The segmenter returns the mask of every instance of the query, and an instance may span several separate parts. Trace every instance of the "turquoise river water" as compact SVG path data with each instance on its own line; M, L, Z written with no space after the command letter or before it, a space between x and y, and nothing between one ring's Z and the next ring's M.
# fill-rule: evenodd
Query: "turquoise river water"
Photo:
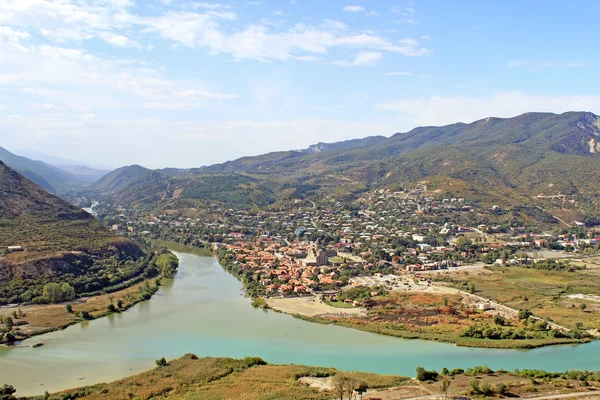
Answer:
M123 313L72 326L62 331L54 332L25 341L26 346L43 339L48 344L37 349L27 348L0 349L0 384L8 383L16 387L19 395L33 395L122 378L154 367L154 360L163 356L169 360L190 352L200 356L225 356L232 357L259 356L272 363L289 363L328 366L346 370L356 370L413 376L417 365L435 369L460 367L464 368L486 364L495 369L536 368L557 371L572 369L600 370L600 342L574 346L558 346L529 350L499 350L464 348L449 344L417 340L405 340L368 333L346 328L306 322L284 314L252 308L249 300L241 295L241 283L222 269L215 258L178 253L181 262L180 269L174 279L168 279L153 298Z

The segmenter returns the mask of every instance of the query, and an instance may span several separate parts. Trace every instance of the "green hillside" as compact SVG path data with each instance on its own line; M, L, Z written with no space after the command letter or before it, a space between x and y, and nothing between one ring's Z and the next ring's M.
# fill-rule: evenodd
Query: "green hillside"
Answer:
M597 213L597 199L600 195L600 188L596 183L600 177L600 117L588 112L570 112L559 115L548 113L528 113L512 118L488 118L468 124L460 123L439 127L420 127L404 133L398 133L389 138L373 137L362 140L311 146L312 150L276 152L252 157L246 157L220 164L194 169L160 174L160 186L148 171L127 188L111 192L122 202L139 202L140 198L149 199L146 204L183 198L191 198L222 202L248 194L245 204L269 204L286 197L333 195L340 198L349 197L366 190L381 188L396 188L420 184L440 193L448 191L459 196L468 196L485 202L528 203L532 202L551 209L569 208L585 212L592 220ZM117 179L119 169L104 178Z
M12 302L42 301L42 287L48 282L68 283L75 288L75 293L89 293L128 281L144 273L147 267L142 250L132 241L112 233L88 213L54 196L0 162L0 257L0 304ZM9 251L8 246L20 246L20 251Z

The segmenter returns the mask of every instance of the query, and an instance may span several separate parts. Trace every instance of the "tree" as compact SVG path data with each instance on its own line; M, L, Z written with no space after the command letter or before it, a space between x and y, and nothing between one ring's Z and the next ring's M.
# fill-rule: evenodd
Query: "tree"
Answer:
M524 320L528 319L529 317L533 315L533 314L530 310L526 309L521 309L519 312L519 319Z
M447 379L443 379L441 383L441 387L440 389L443 396L443 399L446 400L448 399L448 392L451 382L451 381Z
M346 380L347 380L346 387L346 391L348 395L348 399L352 400L355 396L355 390L360 386L360 382L355 378L351 377L347 377Z
M459 250L464 251L472 245L472 241L468 238L464 236L459 236L456 240L455 242L456 246Z
M72 300L75 296L75 292L74 288L67 283L66 282L61 286L62 296L61 301L70 300Z
M68 304L64 307L66 308L66 312L69 313L73 313L73 309L71 304Z
M420 381L436 381L439 375L437 371L432 370L430 371L426 370L422 367L417 367L416 370L416 379Z
M332 381L333 389L334 393L338 396L340 400L344 400L344 394L346 393L347 383L347 378L341 374L337 373L333 378Z
M53 303L57 303L62 300L63 292L61 286L57 283L52 282L47 284L43 287L43 295L49 302Z
M5 327L7 332L10 332L12 329L14 325L13 319L10 317L6 317L4 320Z
M160 272L163 277L169 277L173 275L177 270L179 265L179 261L177 257L172 253L166 253L161 255L160 255L156 263L157 266Z
M495 388L495 392L499 395L504 396L508 393L508 387L506 384L502 383L498 383Z
M362 400L363 396L363 395L368 389L368 385L365 383L361 383L356 390L356 392L360 395L360 399Z
M0 400L12 400L17 399L13 396L15 392L16 394L16 390L13 386L4 384L1 388L0 386Z
M168 362L166 361L165 357L161 357L160 359L155 360L156 365L160 368L163 367L168 366Z
M580 309L583 311L585 311L587 307L587 305L585 303L581 303L583 304L580 304Z

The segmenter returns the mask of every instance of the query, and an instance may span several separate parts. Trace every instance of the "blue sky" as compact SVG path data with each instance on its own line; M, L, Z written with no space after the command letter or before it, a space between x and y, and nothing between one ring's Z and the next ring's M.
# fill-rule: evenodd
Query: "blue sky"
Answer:
M96 166L114 167L136 163L151 167L193 167L271 151L301 148L320 141L328 142L373 135L388 135L423 125L441 125L459 121L468 122L488 116L510 117L524 112L584 110L600 113L600 84L595 74L600 56L593 44L600 33L595 16L600 12L599 1L448 1L378 0L327 1L303 0L210 2L173 0L0 0L0 145L13 151L45 153Z

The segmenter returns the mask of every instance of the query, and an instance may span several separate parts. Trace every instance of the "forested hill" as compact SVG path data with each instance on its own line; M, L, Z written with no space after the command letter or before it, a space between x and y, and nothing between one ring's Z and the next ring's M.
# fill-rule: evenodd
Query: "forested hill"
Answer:
M0 161L0 303L29 301L42 295L43 284L50 282L68 282L75 287L77 293L91 292L134 277L142 272L147 263L139 262L144 255L140 247L130 240L114 234L88 213L47 192ZM113 271L108 274L103 270L108 264L112 264ZM15 249L8 249L13 246L19 246Z
M600 117L588 112L569 112L560 115L548 113L528 113L512 118L487 118L468 124L460 123L439 127L421 127L386 138L376 137L366 138L364 142L341 145L314 145L312 151L285 151L243 158L221 164L184 171L178 174L166 174L136 181L137 192L147 199L166 201L187 197L185 193L195 193L199 199L217 200L207 184L212 184L214 189L225 186L236 195L249 193L248 202L274 202L286 196L294 197L332 195L338 197L351 196L362 191L380 188L397 188L425 182L431 190L455 192L459 195L469 195L482 200L520 202L545 198L568 199L564 207L582 207L589 210L597 208L595 202L600 195L600 188L597 184L600 172ZM240 182L235 188L225 182L231 179ZM126 199L134 203L138 200L134 192ZM160 189L161 195L157 197L155 189Z

